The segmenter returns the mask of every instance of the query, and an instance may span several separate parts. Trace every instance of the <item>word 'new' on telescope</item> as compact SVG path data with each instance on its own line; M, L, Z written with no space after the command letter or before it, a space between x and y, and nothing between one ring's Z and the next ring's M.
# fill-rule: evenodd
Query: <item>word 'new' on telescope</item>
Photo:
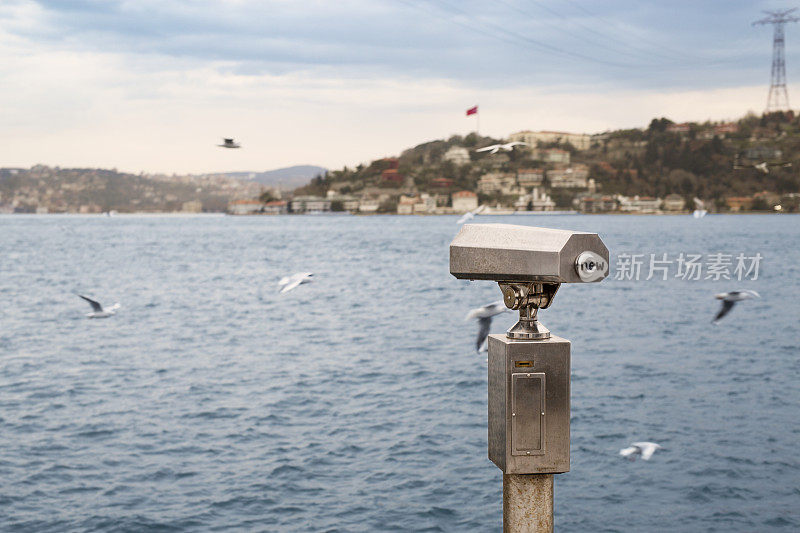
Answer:
M609 251L597 234L581 232L501 224L466 224L450 244L450 273L460 279L496 281L500 286L506 307L520 312L520 320L503 335L490 335L488 361L488 456L503 472L503 509L504 531L553 531L553 474L570 471L570 341L553 335L538 321L537 312L550 306L561 283L597 283L609 274Z

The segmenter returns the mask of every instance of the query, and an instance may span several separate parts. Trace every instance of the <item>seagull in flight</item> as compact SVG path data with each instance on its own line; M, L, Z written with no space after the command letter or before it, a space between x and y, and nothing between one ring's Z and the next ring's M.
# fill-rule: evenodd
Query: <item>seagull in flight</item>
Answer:
M489 151L489 155L494 154L501 150L508 151L512 151L515 146L523 145L528 147L528 143L516 141L503 144L496 144L474 150L477 152L482 152Z
M662 448L659 444L651 442L636 442L631 444L631 446L620 450L619 454L622 456L627 458L633 462L636 458L636 454L641 455L643 460L649 460L655 452L657 450Z
M476 352L480 352L481 347L487 339L492 321L495 316L505 312L510 312L511 310L507 308L502 300L500 300L472 310L467 314L465 320L478 319L480 328L476 340Z
M116 303L108 309L104 309L100 303L82 295L77 295L86 301L90 304L92 308L92 312L86 314L87 318L106 318L115 315L115 311L121 307L119 303Z
M475 209L466 213L461 217L457 220L457 224L460 225L474 218L474 216L478 214L484 210L486 206L482 205Z
M239 148L242 146L240 144L235 142L233 138L223 138L223 144L218 145L216 145L220 147L234 149Z
M736 302L754 298L760 298L760 295L756 291L750 290L745 290L741 291L733 291L725 293L720 293L715 295L716 298L722 300L722 306L713 320L713 324L717 324L723 317L729 313L734 306Z
M763 161L759 163L751 164L744 164L740 162L738 154L734 159L734 164L733 166L734 170L739 170L747 168L753 168L765 174L769 174L769 167L791 168L792 164L791 162L783 161L779 161L771 162Z
M279 293L283 294L294 289L300 285L312 282L314 274L309 272L300 272L302 273L297 273L290 276L284 277L278 282L281 287Z
M754 168L768 175L769 171L769 170L766 162L763 162L753 165L753 169Z
M707 210L705 208L705 203L700 199L694 196L693 201L695 205L695 209L693 212L693 218L702 218L707 214Z

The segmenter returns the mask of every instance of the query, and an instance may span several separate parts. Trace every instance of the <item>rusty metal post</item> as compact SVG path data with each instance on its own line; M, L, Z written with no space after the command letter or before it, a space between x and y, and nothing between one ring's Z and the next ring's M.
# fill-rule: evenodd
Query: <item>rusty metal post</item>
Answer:
M554 528L553 515L554 504L553 495L554 480L552 474L503 474L503 533L552 533Z

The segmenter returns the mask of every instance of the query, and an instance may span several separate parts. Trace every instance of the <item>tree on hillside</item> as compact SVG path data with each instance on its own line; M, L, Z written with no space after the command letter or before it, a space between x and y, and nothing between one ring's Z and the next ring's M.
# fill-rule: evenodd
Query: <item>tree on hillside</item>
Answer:
M328 184L327 175L318 174L308 185L295 189L294 194L298 195L325 196L328 189Z
M674 122L666 118L663 117L659 119L652 119L648 127L648 131L654 133L660 133L665 132L668 126L674 124Z
M276 197L271 189L267 189L259 196L259 200L264 203L272 202L273 201L278 200L278 198Z
M463 142L465 147L471 148L476 147L479 141L479 137L477 133L471 132L465 137Z

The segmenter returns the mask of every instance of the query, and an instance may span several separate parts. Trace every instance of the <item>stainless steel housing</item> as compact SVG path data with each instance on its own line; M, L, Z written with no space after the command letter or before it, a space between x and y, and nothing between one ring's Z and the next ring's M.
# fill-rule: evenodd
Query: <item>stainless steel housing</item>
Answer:
M503 335L489 335L488 388L488 457L506 474L529 474L562 473L570 470L570 341L552 335L548 340L532 341L512 340Z
M460 279L560 283L579 283L600 281L608 275L609 252L597 234L564 230L502 224L465 224L450 245L450 273ZM591 252L592 264L598 270L590 277L579 275L587 266L579 264L578 257L587 252Z

